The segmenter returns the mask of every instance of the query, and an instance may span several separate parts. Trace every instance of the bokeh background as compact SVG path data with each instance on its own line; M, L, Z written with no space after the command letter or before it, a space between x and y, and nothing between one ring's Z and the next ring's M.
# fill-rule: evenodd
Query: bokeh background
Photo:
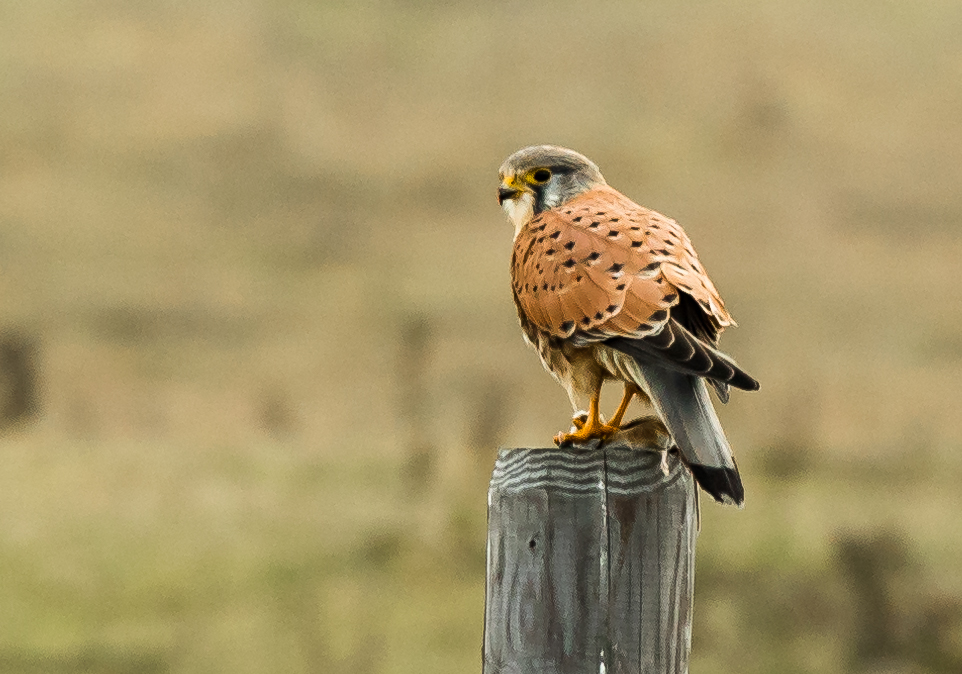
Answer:
M559 3L240 0L232 2L30 0L0 7L0 672L326 672L425 674L479 671L483 606L486 481L498 446L542 446L567 423L567 399L521 340L508 287L511 232L495 202L497 166L518 147L544 141L572 146L595 159L615 187L684 224L741 327L725 334L723 346L763 383L759 394L737 393L720 412L738 456L749 498L743 512L706 504L699 543L692 672L709 673L960 672L962 663L962 7L958 0L877 0Z

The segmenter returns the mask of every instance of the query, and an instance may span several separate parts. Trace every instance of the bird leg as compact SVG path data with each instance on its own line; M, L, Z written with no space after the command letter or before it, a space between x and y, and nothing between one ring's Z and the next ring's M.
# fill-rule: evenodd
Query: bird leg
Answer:
M614 430L619 430L621 426L621 422L633 398L636 396L641 400L643 404L650 403L650 399L639 386L633 383L625 383L625 388L622 400L618 408L607 425L614 427ZM586 412L582 412L572 419L572 423L577 429L581 429L585 424L588 416Z
M616 411L606 425L612 428L612 432L620 429L622 420L634 396L642 394L641 389L635 384L626 382L623 397Z
M559 433L553 438L556 444L585 442L596 439L606 439L616 430L601 422L599 410L600 404L600 384L590 398L587 419L574 433Z

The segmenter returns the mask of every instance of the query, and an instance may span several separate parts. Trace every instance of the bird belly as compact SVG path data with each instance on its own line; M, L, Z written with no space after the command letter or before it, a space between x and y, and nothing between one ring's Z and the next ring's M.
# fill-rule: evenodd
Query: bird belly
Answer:
M526 332L527 340L536 350L543 366L567 392L574 411L579 412L586 410L592 393L605 377L604 371L594 356L592 347L574 347L569 343L538 330L533 334Z

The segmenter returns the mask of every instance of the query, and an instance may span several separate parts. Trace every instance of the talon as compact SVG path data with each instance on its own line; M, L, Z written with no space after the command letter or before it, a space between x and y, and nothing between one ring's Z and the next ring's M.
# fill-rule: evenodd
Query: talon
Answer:
M600 381L598 387L593 393L589 402L589 409L587 413L579 413L572 421L573 426L578 429L568 433L559 433L554 438L554 442L560 446L567 443L583 443L595 440L606 440L619 429L617 424L607 424L602 421L599 413Z
M612 426L598 422L593 424L589 421L581 425L578 430L570 433L559 433L554 439L556 444L560 445L564 443L583 443L598 439L602 440L606 440L612 436L618 429Z

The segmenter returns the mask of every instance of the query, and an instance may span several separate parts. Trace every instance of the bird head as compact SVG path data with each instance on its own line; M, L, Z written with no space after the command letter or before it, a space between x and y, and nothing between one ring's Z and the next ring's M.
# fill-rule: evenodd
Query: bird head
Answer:
M516 229L515 236L534 217L544 211L556 208L594 187L607 185L597 165L581 154L562 147L547 145L539 145L521 149L509 157L501 166L499 176L498 200Z

